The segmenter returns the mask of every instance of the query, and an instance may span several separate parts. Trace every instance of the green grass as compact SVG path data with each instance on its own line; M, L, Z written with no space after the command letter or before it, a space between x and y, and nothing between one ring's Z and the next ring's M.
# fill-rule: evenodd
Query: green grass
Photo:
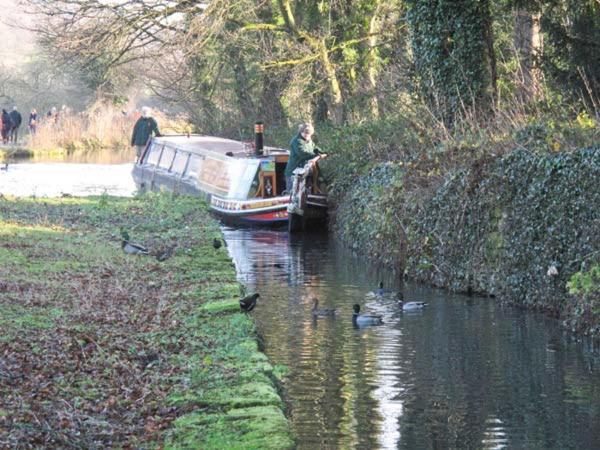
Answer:
M1 437L8 446L52 442L57 446L129 446L137 448L289 448L293 446L289 425L282 412L283 405L274 384L276 373L264 354L258 351L255 326L251 316L240 313L238 300L242 291L226 249L213 249L212 238L221 236L217 223L209 216L206 205L195 198L150 194L130 199L102 196L93 198L31 199L1 198L0 204L0 352L4 358L0 371L0 429L8 431ZM124 255L120 247L119 228L127 229L132 239L147 246L152 254L175 245L173 257L160 263L151 256Z

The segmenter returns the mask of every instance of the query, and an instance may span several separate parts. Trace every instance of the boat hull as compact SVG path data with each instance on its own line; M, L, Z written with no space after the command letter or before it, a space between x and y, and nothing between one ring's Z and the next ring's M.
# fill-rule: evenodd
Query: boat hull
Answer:
M287 209L289 202L289 196L283 196L270 199L244 200L230 200L212 196L211 199L210 209L224 221L233 224L240 224L254 226L286 226L288 219L288 214Z

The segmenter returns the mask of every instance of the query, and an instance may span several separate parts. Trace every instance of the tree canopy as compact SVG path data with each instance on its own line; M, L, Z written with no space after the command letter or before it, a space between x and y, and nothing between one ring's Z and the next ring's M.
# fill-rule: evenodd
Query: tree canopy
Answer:
M540 93L539 82L596 106L600 85L600 3L596 0L389 0L240 0L178 1L156 0L23 0L29 11L39 18L37 30L40 42L58 66L77 73L88 88L108 98L122 98L132 83L143 83L159 96L187 111L196 124L207 131L228 122L234 127L258 118L282 125L307 118L339 124L362 122L419 103L429 108L432 114L450 125L456 116L474 113L493 115L504 99L520 92L528 101Z

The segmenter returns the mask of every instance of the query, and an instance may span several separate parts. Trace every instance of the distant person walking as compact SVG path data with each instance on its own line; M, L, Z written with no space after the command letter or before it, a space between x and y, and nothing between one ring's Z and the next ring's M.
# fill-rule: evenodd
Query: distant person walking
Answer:
M7 144L9 140L10 134L10 132L12 128L12 122L9 113L5 110L7 109L2 109L1 121L2 123L2 132L1 130L2 140L3 144Z
M16 106L14 106L10 114L12 125L10 132L10 141L14 144L16 144L18 140L18 131L22 123L22 117Z
M141 111L142 115L135 124L132 135L131 141L131 145L135 147L137 161L140 158L145 148L153 133L155 137L160 137L161 135L159 131L157 122L151 115L151 109L148 107L142 107Z
M28 127L31 135L35 135L36 133L38 118L37 112L35 108L33 108L29 116Z

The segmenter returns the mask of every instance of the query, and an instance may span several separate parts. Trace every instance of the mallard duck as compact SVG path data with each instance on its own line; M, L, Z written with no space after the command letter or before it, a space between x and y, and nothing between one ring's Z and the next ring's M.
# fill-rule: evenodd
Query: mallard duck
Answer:
M124 252L128 254L139 254L148 255L149 253L148 249L140 244L130 242L130 238L128 232L125 230L121 229L120 234L121 232L121 246Z
M319 301L316 297L312 299L313 303L313 305L311 311L313 316L318 317L318 316L325 317L331 317L335 316L336 312L336 309L322 308L318 308Z
M175 246L171 246L158 253L155 257L157 261L162 262L168 259L172 256Z
M124 252L128 254L139 254L148 255L149 253L148 249L143 246L142 245L126 241L127 240L122 240L121 245Z
M360 314L360 305L354 303L353 307L353 311L352 320L354 325L363 326L374 325L378 325L383 324L382 317L377 315L370 315Z
M390 289L384 288L384 284L383 281L381 281L378 288L374 291L372 292L377 296L395 296L400 298L402 297L402 293L400 291L396 292Z
M256 306L258 298L260 297L260 294L256 293L255 294L249 295L239 300L241 310L247 312L251 311Z
M416 301L408 302L404 302L400 297L398 300L398 304L402 309L404 311L408 311L421 309L428 305L426 302Z

